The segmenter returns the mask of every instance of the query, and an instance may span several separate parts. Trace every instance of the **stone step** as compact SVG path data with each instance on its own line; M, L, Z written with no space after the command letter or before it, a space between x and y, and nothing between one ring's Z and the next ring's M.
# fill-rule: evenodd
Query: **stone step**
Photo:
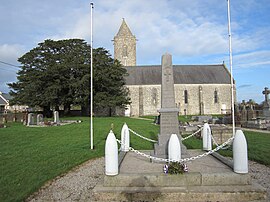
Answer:
M246 185L251 184L251 178L249 174L224 173L207 173L191 172L193 173L188 173L176 175L160 174L143 174L145 175L137 174L120 174L116 176L104 176L104 187L112 187L114 186L119 187L147 187L152 186L165 187L198 186L213 186L220 185L218 186L227 185Z
M147 187L104 187L102 184L98 184L93 191L94 191L93 196L95 201L168 201L191 202L230 202L235 201L239 202L246 201L254 201L266 202L266 190L257 184L247 185L236 185L214 186L197 186L175 187L161 187L157 186Z

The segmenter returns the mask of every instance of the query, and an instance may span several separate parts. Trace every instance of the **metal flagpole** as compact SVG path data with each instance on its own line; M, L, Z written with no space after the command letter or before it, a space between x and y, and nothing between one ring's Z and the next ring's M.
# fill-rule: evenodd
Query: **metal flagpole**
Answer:
M230 23L231 25L230 12L230 0L227 0L227 6L228 12L227 10L228 14L227 13L228 17L228 28L229 44L229 49L230 65L231 81L231 101L232 115L232 119L233 133L233 137L235 134L235 118L234 101L234 84L233 79L232 62L232 46L231 31L231 27Z
M90 89L91 87L90 92L91 92L90 95L90 147L92 151L93 149L93 27L92 23L93 19L93 12L94 4L92 3L90 3L91 9L91 16L90 31L91 29L90 38L91 54L90 71Z

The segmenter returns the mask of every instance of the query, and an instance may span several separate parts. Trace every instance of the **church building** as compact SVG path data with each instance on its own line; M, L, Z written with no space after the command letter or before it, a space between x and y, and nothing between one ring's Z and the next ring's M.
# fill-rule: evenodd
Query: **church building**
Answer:
M217 64L215 65L173 65L173 71L175 91L175 104L179 111L179 115L191 115L222 114L231 113L231 90L230 73L224 64ZM126 78L126 85L129 89L130 93L131 103L125 111L125 116L135 116L158 115L158 111L161 107L161 65L136 66L136 38L132 33L124 19L123 20L118 32L114 39L114 58L120 61L127 70L128 74ZM234 95L236 95L235 86L234 87ZM161 57L161 55L156 57Z

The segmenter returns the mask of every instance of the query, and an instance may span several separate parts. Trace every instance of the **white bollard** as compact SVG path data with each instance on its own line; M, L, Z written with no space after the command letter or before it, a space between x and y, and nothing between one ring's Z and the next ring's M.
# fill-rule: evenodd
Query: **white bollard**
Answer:
M233 166L234 172L239 173L248 173L248 161L247 144L246 139L244 133L241 131L243 130L237 130L235 136L233 143Z
M212 150L212 144L211 133L211 129L208 123L205 123L203 127L202 133L203 143L203 150L208 151Z
M107 137L105 147L105 174L111 176L118 175L118 148L115 135L114 134L111 130Z
M178 161L181 159L181 149L179 140L176 134L172 134L169 140L168 147L168 154L169 160Z
M130 136L128 127L126 123L125 123L122 128L121 133L121 142L124 144L121 144L121 151L127 152L129 151L130 143Z

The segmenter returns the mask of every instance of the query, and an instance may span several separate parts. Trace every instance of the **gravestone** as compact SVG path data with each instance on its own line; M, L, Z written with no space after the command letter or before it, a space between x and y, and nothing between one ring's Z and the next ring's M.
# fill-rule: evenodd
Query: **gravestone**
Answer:
M263 116L268 120L270 120L270 101L268 97L269 93L270 95L270 91L266 86L263 92L262 92L265 96L265 101L263 103Z
M172 62L172 56L167 53L162 56L162 75L161 98L161 109L159 110L160 116L160 133L158 136L158 143L155 144L154 155L160 157L164 158L168 158L168 142L172 134L176 134L179 138L181 143L181 137L179 133L179 129L178 114L179 110L180 109L176 108L175 100L173 71ZM187 151L182 143L181 146L181 151L185 153Z
M37 117L37 125L42 125L43 121L43 114L38 114Z
M58 125L60 123L59 116L59 112L58 111L54 111L54 123L56 123Z
M27 126L34 125L34 114L33 113L29 113L28 115Z

